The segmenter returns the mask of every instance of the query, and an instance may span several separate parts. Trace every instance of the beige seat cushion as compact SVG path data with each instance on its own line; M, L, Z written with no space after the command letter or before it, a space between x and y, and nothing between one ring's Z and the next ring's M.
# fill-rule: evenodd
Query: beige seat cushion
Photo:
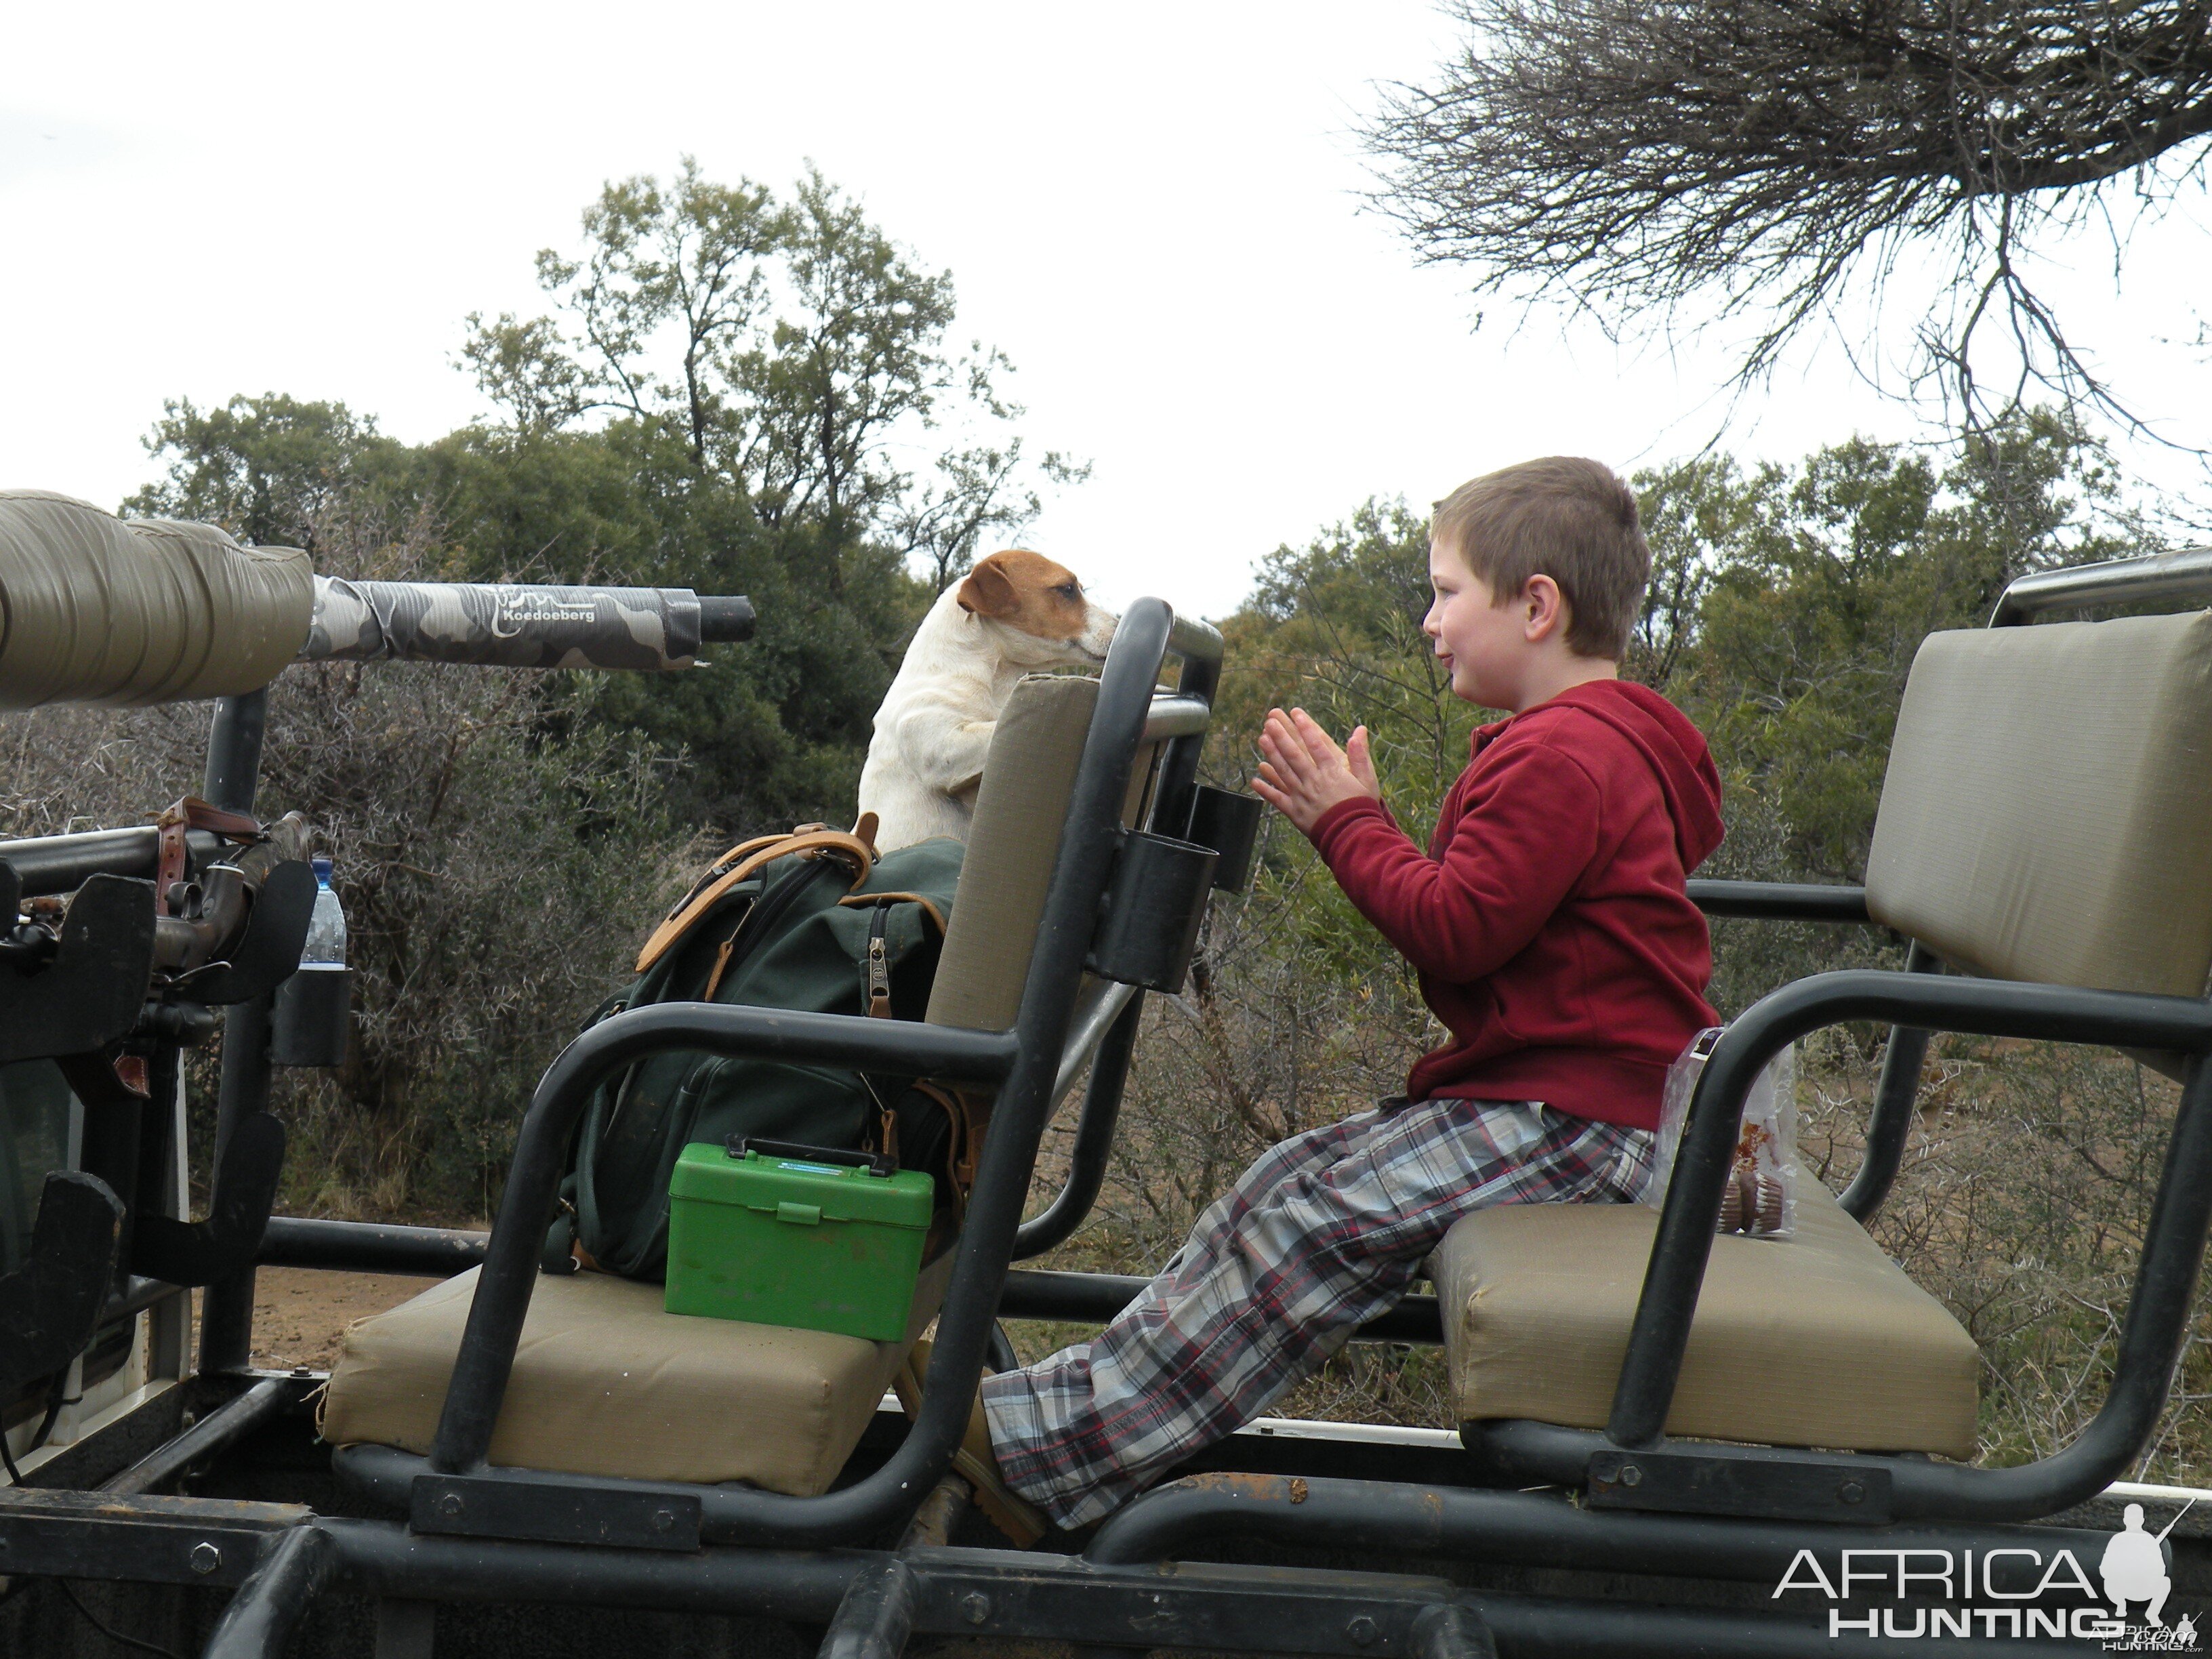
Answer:
M1873 919L1927 943L1951 962L1996 977L2132 991L2201 996L2212 963L2212 612L1932 634L1917 653L1899 714L1868 865L1868 906Z
M856 1444L914 1339L934 1315L952 1263L950 1252L924 1271L907 1340L895 1343L665 1312L662 1286L589 1273L538 1279L489 1457L495 1465L606 1476L708 1484L740 1480L793 1496L824 1492ZM331 1444L374 1443L427 1454L431 1447L477 1276L473 1269L349 1329L321 1404L320 1433Z
M1717 1237L1667 1430L1670 1435L1866 1451L1924 1451L1966 1459L1976 1450L1978 1358L1975 1342L1948 1313L1891 1262L1816 1180L1801 1180L1797 1236L1787 1241ZM1602 1428L1608 1416L1659 1213L1642 1205L1535 1204L1481 1210L1455 1224L1429 1264L1443 1304L1451 1387L1462 1420L1523 1419L1581 1428Z

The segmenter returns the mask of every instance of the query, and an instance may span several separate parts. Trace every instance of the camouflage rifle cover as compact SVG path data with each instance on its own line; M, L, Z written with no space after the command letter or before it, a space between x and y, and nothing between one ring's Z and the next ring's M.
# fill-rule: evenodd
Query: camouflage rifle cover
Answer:
M692 666L701 642L701 605L692 590L353 580L314 577L313 619L299 655L302 660L396 659L544 669L589 667L636 671L676 670Z

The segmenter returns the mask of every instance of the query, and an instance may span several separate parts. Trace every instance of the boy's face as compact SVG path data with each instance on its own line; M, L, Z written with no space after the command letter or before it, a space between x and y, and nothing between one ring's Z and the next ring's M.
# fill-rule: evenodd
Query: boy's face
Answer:
M1536 647L1529 639L1518 596L1507 596L1503 604L1486 581L1474 574L1455 549L1432 540L1429 564L1434 600L1422 623L1423 633L1436 641L1435 653L1447 670L1455 696L1478 706L1516 711L1522 706L1527 672Z

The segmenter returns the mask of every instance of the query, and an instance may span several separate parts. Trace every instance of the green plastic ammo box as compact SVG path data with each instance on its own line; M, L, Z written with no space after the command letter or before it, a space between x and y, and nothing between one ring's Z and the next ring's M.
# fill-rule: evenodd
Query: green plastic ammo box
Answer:
M903 1338L933 1207L933 1178L924 1171L899 1171L894 1160L873 1155L734 1137L728 1145L696 1144L685 1146L672 1170L665 1308L672 1312L842 1334L878 1341Z

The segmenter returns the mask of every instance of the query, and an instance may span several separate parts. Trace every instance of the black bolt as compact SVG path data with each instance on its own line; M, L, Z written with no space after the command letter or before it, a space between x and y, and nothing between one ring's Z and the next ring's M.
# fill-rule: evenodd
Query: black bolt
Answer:
M1847 1480L1839 1486L1838 1494L1840 1501L1847 1504L1856 1504L1863 1500L1865 1494L1863 1486L1857 1480Z
M1366 1614L1354 1616L1346 1626L1346 1636L1354 1645L1363 1647L1370 1645L1376 1638L1377 1633L1375 1621Z
M991 1613L991 1603L989 1598L981 1592L972 1592L963 1599L961 1605L963 1614L969 1624L980 1626L987 1621Z
M1592 1461L1589 1471L1593 1480L1598 1482L1609 1484L1619 1479L1620 1465L1616 1459L1610 1457L1601 1457Z
M457 1517L461 1514L464 1505L463 1498L459 1493L448 1492L441 1497L438 1501L438 1510L442 1516L448 1518Z
M1619 1479L1621 1485L1632 1487L1639 1484L1644 1476L1640 1467L1632 1463L1624 1463L1620 1468Z
M672 1529L676 1522L676 1516L672 1511L664 1508L655 1511L652 1518L653 1528L657 1531L665 1533Z
M222 1565L222 1556L219 1548L210 1541L203 1540L195 1544L189 1555L189 1565L195 1573L204 1575L214 1572Z

